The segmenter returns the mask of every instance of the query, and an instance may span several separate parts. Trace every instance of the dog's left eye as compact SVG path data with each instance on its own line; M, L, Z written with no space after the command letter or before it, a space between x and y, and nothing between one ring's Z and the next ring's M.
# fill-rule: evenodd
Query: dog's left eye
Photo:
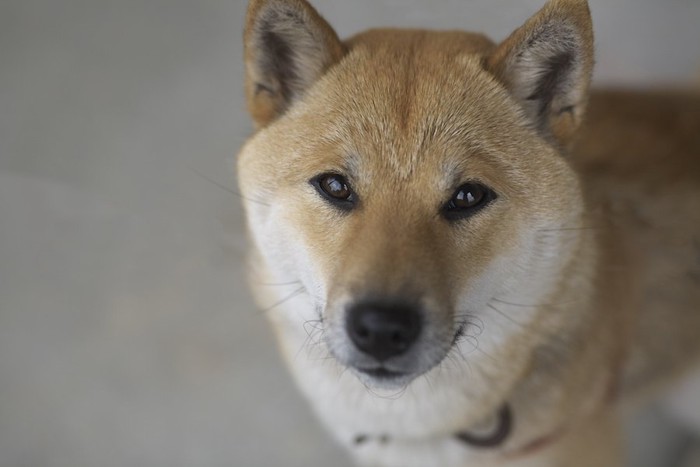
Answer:
M478 183L465 183L457 189L450 200L443 206L443 216L449 220L459 220L473 215L496 198L495 193L487 187Z
M346 178L341 175L332 173L324 173L313 178L309 181L323 197L332 204L340 209L347 210L351 209L354 205L356 197Z

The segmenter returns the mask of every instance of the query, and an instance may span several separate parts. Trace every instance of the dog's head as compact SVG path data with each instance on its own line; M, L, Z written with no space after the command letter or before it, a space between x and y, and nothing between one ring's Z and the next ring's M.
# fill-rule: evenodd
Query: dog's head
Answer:
M535 344L544 304L555 295L580 241L574 230L581 224L583 205L578 180L564 156L583 117L592 66L592 30L585 0L553 0L499 46L482 36L468 33L389 30L368 31L342 43L332 29L305 0L252 0L248 13L245 34L248 106L258 129L240 154L239 175L254 244L264 267L278 278L299 282L324 326L324 343L338 362L355 370L367 385L401 386L439 364L461 337L481 332L480 340L490 353L509 357L523 367ZM295 315L287 318L301 327L306 318Z

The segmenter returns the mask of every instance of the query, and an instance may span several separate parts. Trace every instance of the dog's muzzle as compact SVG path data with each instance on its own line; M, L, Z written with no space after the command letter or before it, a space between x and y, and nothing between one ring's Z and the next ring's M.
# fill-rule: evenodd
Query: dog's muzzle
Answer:
M358 302L347 308L345 326L347 335L355 348L364 356L365 364L356 368L362 372L375 377L391 377L393 372L400 376L401 371L391 370L391 366L386 364L389 360L397 358L409 352L419 338L423 325L421 313L415 306L397 303L381 302Z

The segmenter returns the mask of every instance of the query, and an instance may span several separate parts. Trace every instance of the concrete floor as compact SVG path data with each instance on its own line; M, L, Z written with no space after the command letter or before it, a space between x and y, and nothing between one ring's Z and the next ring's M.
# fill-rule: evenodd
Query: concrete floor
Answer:
M350 464L319 429L281 365L270 333L246 291L243 268L246 247L238 199L212 182L235 188L234 155L251 129L244 107L242 90L241 27L245 6L242 0L67 1L1 0L0 5L0 467L241 466L342 467ZM700 2L673 0L593 0L599 51L597 82L640 85L662 82L680 84L697 81L700 65ZM381 24L483 30L501 39L539 6L541 1L440 0L438 9L431 0L318 0L318 5L343 36ZM635 453L650 466L668 465L663 457L673 442L658 450L653 443L636 443ZM635 428L650 436L644 426L658 423L653 415Z

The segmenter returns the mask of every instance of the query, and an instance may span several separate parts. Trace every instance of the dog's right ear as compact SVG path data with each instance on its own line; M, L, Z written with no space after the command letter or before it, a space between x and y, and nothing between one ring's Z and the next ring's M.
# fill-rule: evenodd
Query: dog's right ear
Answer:
M246 70L246 91L249 111L258 127L266 126L284 112L294 100L299 98L329 67L341 59L345 52L345 48L335 32L329 25L306 0L251 0L248 9L244 35Z

